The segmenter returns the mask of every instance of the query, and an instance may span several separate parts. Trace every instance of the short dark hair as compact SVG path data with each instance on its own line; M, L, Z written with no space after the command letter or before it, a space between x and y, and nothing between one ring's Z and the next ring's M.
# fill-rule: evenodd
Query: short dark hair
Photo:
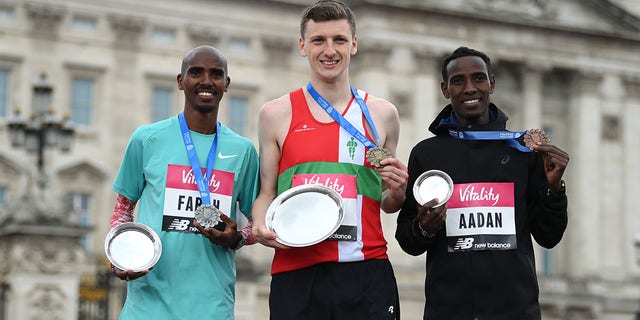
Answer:
M443 60L441 68L442 77L445 82L448 80L447 67L449 63L453 60L461 57L470 56L475 56L479 57L483 60L486 65L489 76L493 75L492 74L491 69L491 62L489 57L485 53L467 47L461 46L456 49Z
M312 19L315 22L322 22L336 20L346 19L350 26L352 35L355 35L356 31L355 16L351 9L344 3L338 0L320 0L303 10L300 26L300 34L303 39L306 30L307 22Z
M209 51L218 57L222 63L225 74L226 75L228 74L226 57L224 55L220 50L212 46L206 45L201 45L193 48L184 55L181 66L181 74L184 78L186 71L194 56L198 53L202 51Z

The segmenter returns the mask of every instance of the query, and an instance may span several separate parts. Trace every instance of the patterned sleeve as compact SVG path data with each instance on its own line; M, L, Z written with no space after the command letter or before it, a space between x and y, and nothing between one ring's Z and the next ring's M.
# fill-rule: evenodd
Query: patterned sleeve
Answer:
M253 221L250 219L249 218L247 225L239 231L244 234L246 238L245 243L245 245L250 245L256 243L256 239L253 237L252 232Z
M134 210L137 202L128 199L122 195L118 193L115 207L114 207L110 222L110 230L121 224L134 221Z

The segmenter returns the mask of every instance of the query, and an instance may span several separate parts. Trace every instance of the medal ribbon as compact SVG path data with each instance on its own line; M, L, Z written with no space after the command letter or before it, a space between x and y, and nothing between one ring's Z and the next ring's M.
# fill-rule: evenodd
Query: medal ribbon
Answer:
M511 147L523 152L532 152L532 150L527 147L520 144L516 139L520 137L526 133L526 131L515 132L507 131L463 131L449 130L450 136L456 139L463 140L506 140L507 144Z
M306 87L308 91L317 103L343 128L350 134L368 148L373 148L380 145L379 136L367 106L354 87L350 84L351 91L354 97L373 132L376 143L376 145L368 139L365 134L360 132L346 119L327 101L314 89L310 82L309 82Z
M202 205L208 205L211 203L208 182L213 168L217 146L217 138L220 132L220 123L216 122L216 133L209 152L207 160L207 167L203 176L201 168L193 143L188 126L184 117L184 113L180 113L178 117L184 143L189 159L195 179L202 202Z

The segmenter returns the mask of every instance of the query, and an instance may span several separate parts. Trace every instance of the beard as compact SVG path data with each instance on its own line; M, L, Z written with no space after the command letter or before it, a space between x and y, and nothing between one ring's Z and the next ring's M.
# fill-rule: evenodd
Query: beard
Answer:
M204 114L208 114L214 112L218 109L218 105L204 105L194 104L193 107L195 110L199 112Z

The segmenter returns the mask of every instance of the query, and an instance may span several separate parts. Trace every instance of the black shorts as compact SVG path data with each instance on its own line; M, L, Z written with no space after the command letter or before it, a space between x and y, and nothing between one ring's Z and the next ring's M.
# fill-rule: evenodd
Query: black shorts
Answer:
M389 320L400 319L399 301L397 285L393 270L389 261L385 259L374 259L365 261L342 263L332 262L315 265L305 269L279 273L272 276L269 299L270 313L270 320L341 320L345 319L356 320Z

